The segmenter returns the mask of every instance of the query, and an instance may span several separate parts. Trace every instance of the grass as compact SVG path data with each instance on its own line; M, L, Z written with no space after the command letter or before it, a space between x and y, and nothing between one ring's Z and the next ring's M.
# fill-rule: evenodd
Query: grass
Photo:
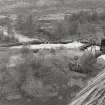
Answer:
M40 51L36 53L33 54L33 52L26 48L16 51L10 50L9 49L7 53L5 48L5 50L3 49L1 54L2 54L3 59L0 59L2 62L3 60L4 58L4 61L2 66L0 66L0 71L2 74L2 70L9 73L10 75L10 79L12 75L12 80L13 84L14 82L16 87L17 85L20 91L21 89L20 93L23 97L22 99L9 101L9 102L4 99L4 101L2 100L0 104L3 105L30 105L28 104L35 105L33 104L41 105L43 104L48 105L52 103L55 103L55 105L67 105L76 94L77 93L84 87L81 86L85 86L87 77L86 75L80 73L76 73L69 68L68 63L70 63L72 58L76 55L78 55L80 56L83 52L72 50L62 50L64 49L52 51L46 50ZM19 55L17 54L21 54L21 58L24 59L20 64L13 67L7 68L5 70L6 63L7 63L9 58L14 55ZM72 78L73 82L72 86L67 83L70 82ZM52 95L53 93L57 93L56 94L53 98ZM28 98L32 99L30 100L32 101L28 102ZM10 86L11 89L11 86L13 90L13 88L12 83ZM38 93L40 97L36 97L38 96ZM3 53L4 50L4 52L6 53ZM10 83L11 83L11 82L7 82ZM78 84L79 82L79 86Z

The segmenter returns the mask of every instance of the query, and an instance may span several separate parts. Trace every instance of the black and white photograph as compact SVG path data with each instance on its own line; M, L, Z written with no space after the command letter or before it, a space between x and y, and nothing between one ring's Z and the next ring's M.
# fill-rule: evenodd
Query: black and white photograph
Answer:
M105 0L0 0L0 105L105 105Z

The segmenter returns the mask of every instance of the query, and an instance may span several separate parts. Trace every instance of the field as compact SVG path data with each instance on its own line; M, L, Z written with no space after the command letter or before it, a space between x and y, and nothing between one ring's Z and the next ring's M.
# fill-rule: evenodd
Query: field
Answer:
M48 0L0 0L0 31L0 46L7 44L8 45L12 43L16 43L24 41L23 44L25 46L20 49L5 47L0 47L0 105L67 105L71 103L72 99L75 99L76 95L89 85L89 80L96 78L98 80L96 77L105 67L105 63L104 59L97 59L97 61L94 57L88 56L84 56L84 59L81 60L81 58L84 53L85 52L78 49L69 49L63 47L58 49L51 48L47 49L41 48L37 50L31 50L27 47L26 47L24 42L30 38L36 39L39 43L44 41L44 43L52 44L67 43L71 41L77 41L86 42L90 44L98 43L99 44L101 40L105 35L105 1L103 0L52 0L54 1ZM7 36L2 32L7 32ZM85 95L79 97L82 99ZM15 14L16 16L15 20L14 18ZM99 86L96 84L97 88ZM93 87L90 91L95 87ZM79 100L77 97L77 101ZM4 18L1 17L4 16Z
M52 103L55 103L55 105L67 105L71 100L81 89L87 85L87 81L91 78L92 78L94 77L89 75L91 74L87 75L84 71L84 73L75 72L76 68L74 57L75 56L80 56L84 53L82 51L72 50L69 49L65 50L62 49L58 50L50 49L52 50L39 50L39 52L33 54L31 50L24 48L21 50L11 50L7 48L0 48L0 60L1 64L0 69L1 74L0 77L0 83L3 90L0 91L2 91L0 95L1 98L0 105L36 105L34 104L41 105L48 105ZM15 95L19 94L23 97L18 99L19 98ZM3 71L6 73L10 73L8 74L3 75ZM4 77L7 79L2 79L2 74ZM15 59L14 56L15 56L19 57ZM94 73L97 71L91 71ZM39 92L37 94L36 90L37 91ZM5 87L7 88L5 91ZM21 78L25 77L24 78L24 79ZM10 93L13 92L13 94ZM16 100L14 98L15 96ZM20 57L21 54L21 59ZM10 64L12 63L13 65ZM15 89L16 86L16 90Z

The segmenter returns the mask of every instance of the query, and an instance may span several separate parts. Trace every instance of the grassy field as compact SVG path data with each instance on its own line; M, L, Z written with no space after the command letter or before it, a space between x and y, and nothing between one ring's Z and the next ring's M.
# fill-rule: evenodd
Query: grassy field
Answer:
M11 80L13 83L17 81L19 82L17 83L22 83L21 86L22 87L26 86L24 87L26 88L21 88L25 93L26 94L22 94L22 99L7 101L5 98L6 96L4 95L4 99L0 101L0 105L48 105L52 104L59 105L67 105L76 94L77 93L84 87L86 86L87 79L89 79L90 77L87 78L87 76L86 74L82 74L74 71L69 68L69 64L70 65L74 62L73 59L75 55L81 56L83 53L83 52L75 50L69 50L71 49L66 50L60 49L62 50L52 50L54 49L48 50L41 50L37 53L35 53L33 54L30 50L26 49L20 50L11 50L7 48L0 48L0 62L4 65L3 70L5 72L7 72L11 74L9 78L12 76L12 80ZM4 68L9 61L9 60L13 55L18 56L18 54L22 54L22 58L25 60L19 62L20 64L17 63L14 67L9 67L5 69ZM57 95L53 97L50 97L51 93L52 95L55 90L57 92ZM21 81L20 80L21 76L26 76L23 82ZM9 86L11 89L11 86L13 91L14 89L12 85L11 82L6 82L11 84ZM2 68L0 65L0 71L2 75L3 71L2 73ZM36 85L33 84L36 84L37 84L38 90L36 89ZM0 80L0 81L4 81L1 77ZM35 91L36 90L40 93L36 93ZM6 93L7 95L9 94L8 91ZM29 79L33 78L32 81ZM51 86L56 86L56 88L55 87L51 88L53 87ZM36 96L39 94L39 97ZM7 79L8 81L8 77L6 77ZM75 64L74 66L71 67L75 67ZM36 83L40 83L41 84L39 84ZM54 90L51 89L55 89L54 88L56 89ZM14 62L15 64L15 59ZM23 84L26 83L28 84ZM5 94L5 89L4 92ZM4 59L4 63L3 61ZM34 79L35 77L35 81Z

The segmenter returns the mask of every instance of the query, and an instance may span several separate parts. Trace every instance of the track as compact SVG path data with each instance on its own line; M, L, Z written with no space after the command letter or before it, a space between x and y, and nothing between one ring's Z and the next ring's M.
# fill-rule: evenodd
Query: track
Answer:
M92 93L97 94L98 94L99 91L96 92L94 91L98 89L96 88L100 88L100 87L105 90L104 88L105 86L104 87L105 81L105 69L94 78L90 81L89 81L87 86L79 93L77 95L69 105L93 105L91 104L85 104L87 103L83 104L86 100L88 98L89 98ZM95 96L94 98L91 99L90 97L91 102L93 101L91 100L95 100ZM100 105L98 104L97 104L95 105Z

